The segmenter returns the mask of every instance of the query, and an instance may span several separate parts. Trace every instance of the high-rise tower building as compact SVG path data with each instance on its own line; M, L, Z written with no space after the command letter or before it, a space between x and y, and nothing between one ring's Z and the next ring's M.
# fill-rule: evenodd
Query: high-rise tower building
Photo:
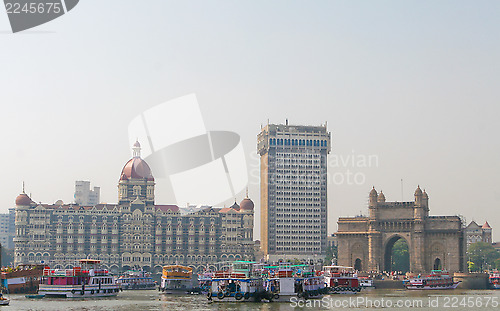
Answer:
M327 156L331 149L331 138L326 126L308 126L288 125L288 120L285 125L269 124L262 129L258 136L258 151L260 155L261 199L261 248L266 258L270 260L303 259L312 259L325 253L327 244Z

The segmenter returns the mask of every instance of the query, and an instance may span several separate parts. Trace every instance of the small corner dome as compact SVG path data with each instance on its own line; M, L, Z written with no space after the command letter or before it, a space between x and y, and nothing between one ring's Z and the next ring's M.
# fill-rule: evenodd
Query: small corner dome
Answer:
M33 201L31 200L27 194L23 193L19 195L18 195L15 201L16 205L21 206L30 206Z
M491 228L487 221L483 224L482 229L491 229Z
M428 195L424 189L423 194L423 198L428 199Z
M247 210L249 211L254 209L254 204L252 200L248 198L244 198L240 203L240 208L243 210Z
M378 202L385 202L386 199L385 196L382 191L381 191L378 196Z
M374 187L373 187L371 191L370 192L370 196L377 196L377 192Z
M420 196L423 194L422 191L419 186L418 186L416 190L415 191L414 195L417 196L417 195Z
M240 210L240 206L236 203L236 200L234 203L230 208L237 210Z
M133 147L141 147L140 143L138 142L140 141L136 141L133 145Z

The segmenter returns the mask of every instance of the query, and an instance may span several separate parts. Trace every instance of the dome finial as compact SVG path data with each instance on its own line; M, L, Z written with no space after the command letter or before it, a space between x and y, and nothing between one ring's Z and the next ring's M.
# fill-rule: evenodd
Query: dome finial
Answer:
M246 188L246 198L249 198L248 193L248 185Z
M141 154L141 146L138 140L137 139L132 148L133 150L133 157L136 158L140 158Z

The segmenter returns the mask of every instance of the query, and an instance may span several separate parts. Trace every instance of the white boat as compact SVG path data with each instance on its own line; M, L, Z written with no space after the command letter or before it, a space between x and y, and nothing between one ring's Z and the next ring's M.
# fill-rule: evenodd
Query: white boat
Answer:
M101 260L83 259L79 261L83 267L75 267L72 269L55 269L45 268L43 274L39 287L38 294L48 297L81 298L92 297L103 297L116 296L121 289L111 274L106 270L98 268Z
M450 289L454 289L458 286L460 282L454 282L452 277L445 271L436 270L432 270L430 274L426 276L420 276L404 281L404 284L407 289L416 290L435 290Z
M117 279L117 282L123 290L145 290L156 289L156 283L151 276L151 274L144 271L134 271L130 270L127 271Z
M244 261L236 261L231 263L231 265L228 270L215 272L211 284L211 288L207 296L208 302L241 302L252 301L259 302L263 300L272 301L273 295L269 292L265 292L263 279L258 271L254 269L254 262Z
M273 301L282 302L291 302L292 297L299 299L321 299L328 291L325 285L323 276L316 274L312 266L308 265L283 265L275 267L263 267L269 269L268 273L273 277L268 278L266 282L266 291L273 293L272 299Z
M360 286L363 288L367 288L367 289L371 288L375 288L373 281L374 280L368 277L359 277L358 279L359 283L359 287Z
M9 305L10 301L10 299L8 298L3 297L3 296L4 295L0 294L0 305Z

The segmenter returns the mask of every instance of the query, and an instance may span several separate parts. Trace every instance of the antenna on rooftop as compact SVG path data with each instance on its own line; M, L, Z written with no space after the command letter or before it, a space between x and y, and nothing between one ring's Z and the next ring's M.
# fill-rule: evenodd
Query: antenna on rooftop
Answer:
M401 199L402 197L401 201L403 202L404 201L403 196L403 179L401 179L401 197L402 195Z

